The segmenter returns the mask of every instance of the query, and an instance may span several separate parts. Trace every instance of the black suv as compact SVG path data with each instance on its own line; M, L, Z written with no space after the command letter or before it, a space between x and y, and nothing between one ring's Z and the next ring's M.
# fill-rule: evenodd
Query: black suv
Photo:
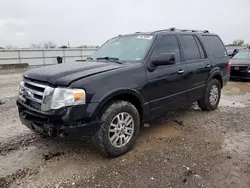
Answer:
M109 40L104 44L90 57L84 62L76 62L50 66L30 70L24 73L20 86L20 91L17 102L20 118L23 124L36 132L53 137L59 137L70 136L75 137L90 136L97 147L104 156L115 157L128 152L134 144L141 125L180 107L198 101L199 107L203 110L214 110L219 104L221 93L221 88L227 84L230 76L230 68L229 59L225 48L221 40L218 36L207 31L184 30L170 29L144 33L140 32L127 35L120 35Z

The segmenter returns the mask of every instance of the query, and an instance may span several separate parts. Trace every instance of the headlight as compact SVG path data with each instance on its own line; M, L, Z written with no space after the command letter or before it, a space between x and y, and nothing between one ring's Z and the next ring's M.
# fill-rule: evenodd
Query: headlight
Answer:
M21 93L24 86L24 84L23 80L20 81L19 90L19 95Z
M84 90L82 89L77 89L59 88L55 88L55 89L52 96L50 109L58 109L62 107L69 106L77 105L81 104L85 104L86 100L86 94Z
M24 88L24 82L21 80L20 82L18 95L18 99L24 102L26 101L23 97L24 91L23 86Z
M250 69L246 72L250 73Z

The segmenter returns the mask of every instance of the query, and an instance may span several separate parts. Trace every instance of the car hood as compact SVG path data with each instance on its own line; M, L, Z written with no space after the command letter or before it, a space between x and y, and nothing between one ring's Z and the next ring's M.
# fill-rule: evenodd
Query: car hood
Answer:
M232 59L230 60L231 64L231 65L244 66L250 66L250 60L246 60L236 59Z
M111 62L105 62L97 61L99 62L91 61L87 61L83 62L78 62L61 64L48 66L40 68L33 69L25 72L23 76L26 78L38 81L46 82L54 85L61 86L66 86L70 85L73 81L94 75L96 74L105 72L121 68L125 66L125 64L115 64Z

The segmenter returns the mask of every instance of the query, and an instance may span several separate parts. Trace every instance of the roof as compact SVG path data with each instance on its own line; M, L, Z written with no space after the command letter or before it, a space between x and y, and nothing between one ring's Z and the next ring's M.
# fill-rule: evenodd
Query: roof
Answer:
M155 30L157 31L149 32L137 32L130 34L121 35L121 36L136 35L140 34L145 35L156 35L164 33L165 34L174 33L172 32L177 33L186 33L191 34L192 32L192 34L196 33L199 34L197 33L202 34L202 33L205 34L211 35L213 34L208 32L210 31L206 30L196 30L184 29L168 28L170 29Z

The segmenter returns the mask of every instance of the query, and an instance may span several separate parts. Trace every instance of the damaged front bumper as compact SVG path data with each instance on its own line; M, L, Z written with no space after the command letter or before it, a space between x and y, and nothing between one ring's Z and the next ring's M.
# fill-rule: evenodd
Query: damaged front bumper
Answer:
M32 108L24 104L19 101L17 101L18 110L20 119L23 124L33 131L49 137L64 137L79 138L85 136L90 136L96 133L100 128L101 121L100 123L97 118L85 118L86 107L84 106L67 107L57 110L55 110L45 113Z

